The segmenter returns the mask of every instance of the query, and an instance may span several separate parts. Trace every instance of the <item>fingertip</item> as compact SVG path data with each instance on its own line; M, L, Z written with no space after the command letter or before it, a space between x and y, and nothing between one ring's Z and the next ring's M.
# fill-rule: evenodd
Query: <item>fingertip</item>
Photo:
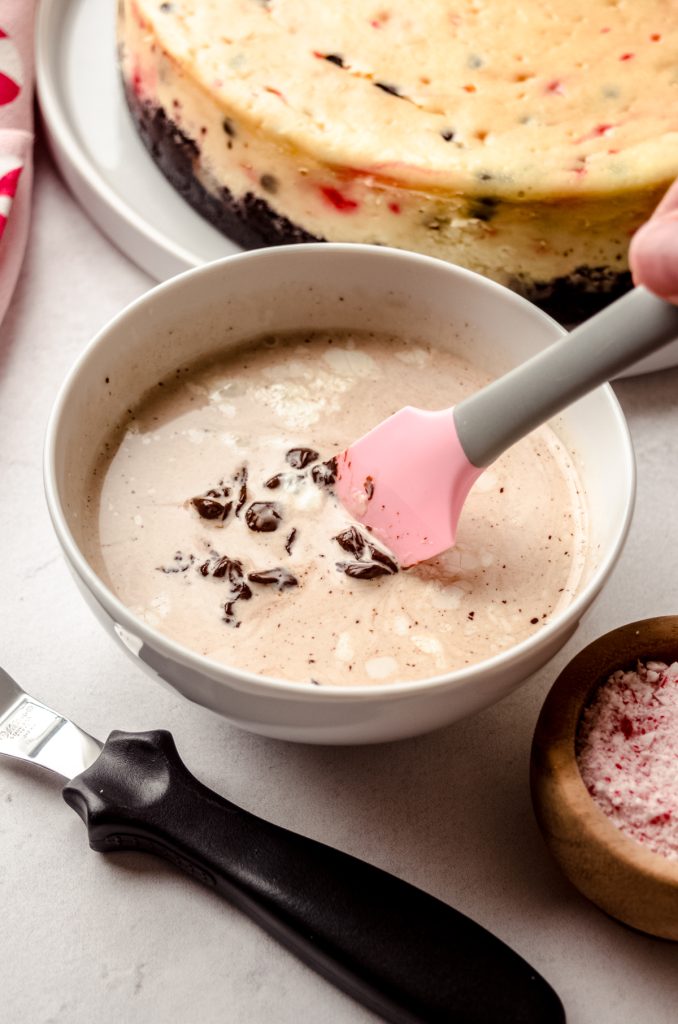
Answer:
M636 285L642 285L661 297L673 301L678 294L678 209L663 216L654 218L643 225L632 238L629 249L629 262L633 280Z

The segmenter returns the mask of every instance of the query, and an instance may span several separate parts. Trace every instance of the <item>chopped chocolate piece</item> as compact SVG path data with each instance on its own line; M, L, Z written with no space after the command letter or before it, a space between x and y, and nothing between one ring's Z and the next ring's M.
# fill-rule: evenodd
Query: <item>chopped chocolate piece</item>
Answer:
M388 553L381 550L373 543L365 537L361 533L355 526L349 526L334 538L342 548L355 556L360 561L336 563L337 568L344 572L350 577L360 579L370 579L389 574L394 574L398 572L398 564ZM365 558L366 553L370 556L371 562Z
M282 520L282 514L278 503L272 502L254 502L247 510L245 516L246 523L249 529L255 532L272 532L277 530Z
M215 500L211 497L198 497L191 499L191 503L199 514L201 518L209 520L225 520L227 517L232 507L232 502L223 503Z
M227 556L216 556L216 560L211 563L205 563L199 567L203 575L211 574L214 578L226 580L230 587L230 601L238 599L246 600L251 598L252 594L251 590L245 581L242 563L236 559L232 559ZM204 565L208 565L208 572L204 572Z
M224 620L230 625L239 626L240 622L236 620L234 606L238 600L250 600L253 592L246 581L242 564L239 560L220 555L212 550L211 558L198 565L198 570L203 577L211 576L215 579L220 580L227 586L227 599L224 604Z
M388 554L380 550L373 544L369 542L367 544L368 550L372 560L384 566L393 574L398 573L398 563Z
M240 622L235 619L234 602L226 602L224 605L224 621L230 625L239 626Z
M368 501L370 501L374 494L374 482L372 476L367 476L365 480L363 485Z
M302 469L311 463L319 460L319 453L309 448L300 447L291 449L287 452L285 457L287 462L295 469Z
M191 554L186 557L181 551L177 551L174 556L174 560L172 564L168 566L158 566L159 571L168 574L182 573L187 571L195 561L195 556Z
M215 488L212 488L205 492L205 496L219 498L225 497L226 498L230 496L230 487L225 485L223 479L221 479Z
M264 486L269 489L276 489L280 487L283 479L283 474L276 474L265 482Z
M243 466L234 476L234 484L239 486L238 498L235 510L235 516L239 517L241 511L247 500L247 485L248 473L247 466Z
M334 538L344 550L352 554L357 558L361 558L364 553L366 545L366 540L355 526L350 526L344 530Z
M357 579L373 579L382 576L392 574L391 570L384 565L377 562L338 562L336 565L337 569L344 572L349 577Z
M297 534L296 528L293 528L289 534L286 540L285 545L285 549L289 555L291 555L292 547L295 541Z
M233 572L233 568L237 573L237 568L227 556L219 557L212 569L212 576L218 578L225 578L230 568Z
M330 487L336 481L337 469L337 461L335 456L329 460L313 467L311 471L311 475L314 482L319 486Z
M236 131L232 121L230 118L224 118L222 122L222 126L224 131L228 136L232 138L236 136Z
M341 68L345 68L344 60L340 55L332 53L325 55L324 59L332 63Z
M298 586L298 580L294 575L284 568L281 567L262 571L249 573L247 578L251 582L266 585L274 585L280 591Z

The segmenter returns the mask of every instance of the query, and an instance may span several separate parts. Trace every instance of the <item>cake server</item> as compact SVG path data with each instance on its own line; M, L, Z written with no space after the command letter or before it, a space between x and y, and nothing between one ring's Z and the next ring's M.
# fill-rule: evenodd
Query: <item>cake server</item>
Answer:
M336 492L343 506L391 549L403 566L409 566L436 555L454 545L459 517L468 492L482 471L515 442L580 397L678 336L678 309L639 286L558 341L454 407L440 411L427 411L405 406L365 435L336 457Z
M0 753L46 767L67 780L62 796L87 825L91 849L101 852L132 850L152 853L164 858L232 902L318 972L378 1014L396 1024L492 1024L509 1020L514 1024L560 1024L566 1019L555 991L514 951L472 920L414 886L349 855L255 817L202 785L185 768L168 731L138 733L112 732L104 745L26 693L0 668Z

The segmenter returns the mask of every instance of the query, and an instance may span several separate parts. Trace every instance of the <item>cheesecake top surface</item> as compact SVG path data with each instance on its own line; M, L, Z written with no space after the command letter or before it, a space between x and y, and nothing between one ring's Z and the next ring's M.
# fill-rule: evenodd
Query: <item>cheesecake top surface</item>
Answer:
M184 74L197 81L213 105L284 146L351 173L365 174L432 192L487 192L520 199L610 196L667 184L678 172L678 4L673 0L482 0L344 0L336 4L310 0L131 0L131 25L149 45L159 46L174 62L178 91Z

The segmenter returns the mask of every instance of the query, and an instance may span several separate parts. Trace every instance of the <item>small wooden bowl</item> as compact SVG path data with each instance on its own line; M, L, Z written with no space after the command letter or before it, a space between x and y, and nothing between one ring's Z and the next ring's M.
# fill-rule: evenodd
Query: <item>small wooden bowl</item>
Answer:
M646 849L615 826L593 800L582 781L575 755L575 737L581 713L599 683L619 668L633 667L638 660L678 661L678 616L665 616L632 622L605 634L586 647L564 668L547 697L536 726L531 755L531 790L536 817L550 851L566 875L582 893L610 915L635 928L655 936L678 941L678 863Z

